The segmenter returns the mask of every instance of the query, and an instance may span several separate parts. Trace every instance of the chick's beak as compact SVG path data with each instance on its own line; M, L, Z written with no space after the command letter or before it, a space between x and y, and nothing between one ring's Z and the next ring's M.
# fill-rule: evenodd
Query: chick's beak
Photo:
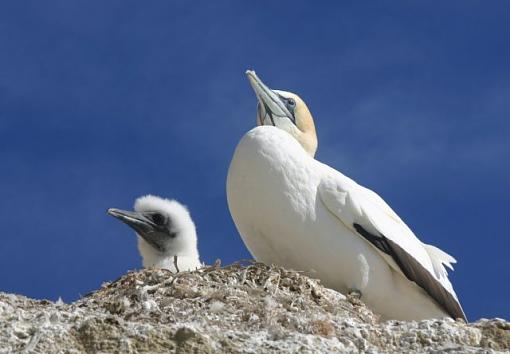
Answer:
M111 208L106 212L110 215L118 219L126 224L136 231L140 236L144 237L156 231L156 225L150 220L142 213Z

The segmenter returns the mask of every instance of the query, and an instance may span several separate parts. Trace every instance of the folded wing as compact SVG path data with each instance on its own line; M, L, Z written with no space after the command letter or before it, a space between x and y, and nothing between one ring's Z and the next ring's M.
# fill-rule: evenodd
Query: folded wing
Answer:
M455 259L436 247L422 243L390 207L374 192L359 185L336 171L330 171L322 181L319 187L319 196L327 209L356 234L362 237L375 247L379 252L390 257L389 265L425 290L451 317L466 319L465 315L449 280L444 265L452 268L451 263L455 263Z

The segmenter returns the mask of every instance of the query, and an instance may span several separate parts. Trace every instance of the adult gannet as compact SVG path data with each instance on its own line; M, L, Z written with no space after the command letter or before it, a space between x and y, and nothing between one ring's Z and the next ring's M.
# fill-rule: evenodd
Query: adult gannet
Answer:
M358 184L338 171L314 159L317 146L317 139L313 119L306 105L300 97L293 93L269 89L253 71L247 71L247 76L258 98L257 127L246 133L237 146L228 172L227 183L227 198L230 211L237 228L251 254L259 261L310 272L328 286L344 293L357 294L370 307L384 319L416 320L441 317L466 318L451 284L444 266L451 268L456 259L434 246L422 243L392 209L374 192Z
M174 200L165 199L155 196L147 195L136 199L134 206L134 212L110 208L107 213L122 221L135 230L138 237L138 248L143 260L143 267L156 267L168 269L174 272L195 270L203 266L199 259L199 254L197 248L197 240L196 229L188 211L183 205Z

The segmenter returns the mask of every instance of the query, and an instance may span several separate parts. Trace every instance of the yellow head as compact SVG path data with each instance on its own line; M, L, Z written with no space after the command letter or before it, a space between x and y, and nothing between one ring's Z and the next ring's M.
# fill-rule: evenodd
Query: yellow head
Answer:
M258 77L254 71L247 70L246 74L258 98L257 117L257 125L272 125L285 131L295 138L310 156L314 157L318 144L313 118L308 108L303 100L296 94L289 92L269 89Z

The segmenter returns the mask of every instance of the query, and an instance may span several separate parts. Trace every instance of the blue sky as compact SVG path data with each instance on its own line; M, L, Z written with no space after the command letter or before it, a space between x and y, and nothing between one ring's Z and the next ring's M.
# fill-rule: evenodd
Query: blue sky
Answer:
M238 140L254 125L256 100L243 72L252 67L271 87L298 92L314 113L319 139L318 158L381 194L424 242L435 244L455 256L459 262L451 277L468 317L510 317L509 235L510 167L510 24L510 7L503 1L412 2L402 1L373 2L241 1L95 1L3 2L0 6L0 221L0 290L40 298L72 300L141 265L132 231L105 213L108 207L130 208L136 196L150 193L178 199L188 206L198 227L200 255L209 264L219 257L226 263L250 257L234 227L227 208L225 190L227 168Z

